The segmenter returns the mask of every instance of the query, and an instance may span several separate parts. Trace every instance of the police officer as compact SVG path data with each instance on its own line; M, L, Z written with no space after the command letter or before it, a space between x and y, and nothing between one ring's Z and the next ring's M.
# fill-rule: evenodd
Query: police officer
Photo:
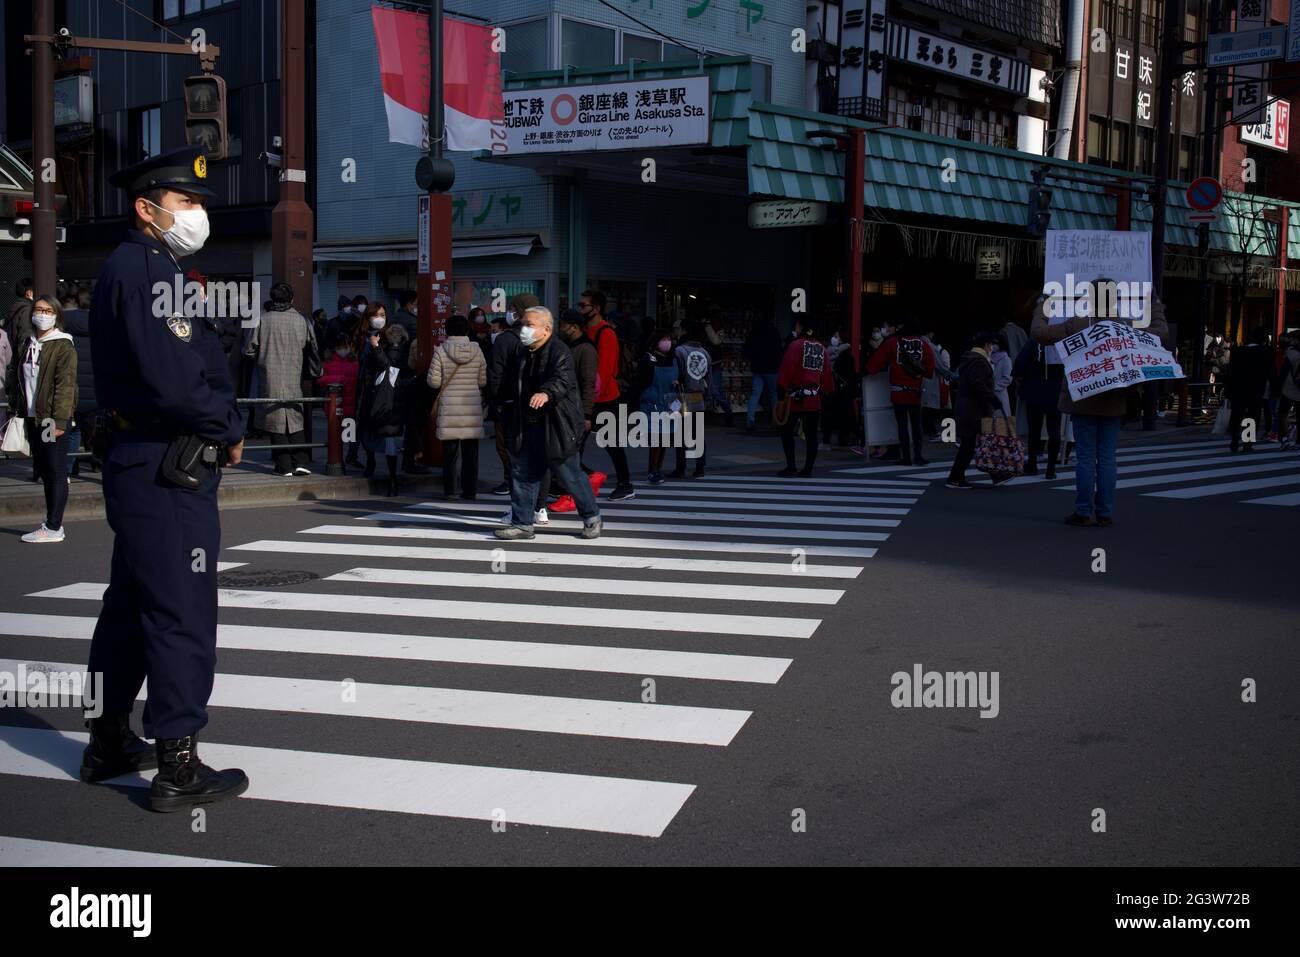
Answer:
M201 249L209 233L205 203L211 199L205 157L194 147L153 157L110 178L130 198L132 226L125 241L110 255L97 281L90 321L93 361L99 405L110 412L112 441L102 472L107 518L115 533L110 582L93 637L87 670L98 679L102 716L89 721L90 741L83 758L81 779L94 783L129 772L158 768L149 797L155 811L177 811L239 795L249 786L243 770L216 771L200 762L195 737L207 722L206 706L214 681L217 615L216 564L220 543L217 491L221 464L238 465L243 450L243 429L216 321L186 312L185 303L200 301L187 293L176 302L177 282L185 282L178 259ZM186 485L176 480L176 445L194 435L207 441ZM143 732L156 741L153 751L128 728L132 705L146 677L149 682Z

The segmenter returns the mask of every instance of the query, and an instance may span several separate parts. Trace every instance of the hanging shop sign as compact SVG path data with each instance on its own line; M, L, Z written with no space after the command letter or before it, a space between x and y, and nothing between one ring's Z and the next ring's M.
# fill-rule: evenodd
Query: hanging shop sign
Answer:
M615 83L510 91L505 94L504 112L508 154L620 150L701 145L709 143L710 111L710 82L707 76L643 79Z
M1232 118L1234 124L1256 124L1264 121L1264 109L1262 105L1267 97L1267 87L1263 81L1269 68L1264 63L1252 63L1233 67L1232 94L1233 99ZM1258 31L1268 26L1264 0L1239 0L1234 32Z
M1284 152L1289 152L1289 101L1279 99L1271 102L1267 108L1267 115L1263 121L1252 125L1244 125L1240 127L1240 142L1251 143Z
M989 50L954 41L945 36L930 33L891 21L888 25L888 53L891 58L924 67L956 77L1007 90L1022 96L1028 95L1029 87L1030 65L1028 61L1016 60Z
M857 117L878 122L884 122L884 90L887 29L886 0L847 0L841 5L839 43L840 57L837 76L838 115Z
M1261 62L1282 58L1286 51L1287 27L1278 26L1267 29L1214 34L1207 40L1206 65L1212 67Z
M58 78L54 84L54 115L56 128L82 124L94 124L94 97L92 79L89 75L83 74Z
M760 229L820 225L825 223L827 218L827 206L821 202L789 200L753 202L748 206L748 224L750 228Z
M982 244L976 247L976 280L1002 280L1006 278L1006 247L1000 244Z

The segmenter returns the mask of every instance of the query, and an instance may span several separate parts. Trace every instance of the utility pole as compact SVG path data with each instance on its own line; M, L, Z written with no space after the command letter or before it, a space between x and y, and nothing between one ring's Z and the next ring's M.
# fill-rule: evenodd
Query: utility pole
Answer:
M1212 290L1209 274L1209 254L1210 232L1208 223L1200 223L1198 227L1198 270L1199 292L1193 341L1192 370L1192 382L1202 382L1204 360L1204 338L1211 306ZM1203 117L1200 172L1203 176L1218 176L1220 172L1216 161L1218 140L1216 131L1219 124L1219 69L1211 67L1207 71L1203 92ZM1209 0L1209 34L1215 34L1220 30L1222 0Z
M311 311L312 273L313 212L306 202L306 120L303 106L306 102L305 21L305 0L281 0L282 49L280 102L282 151L278 201L272 212L272 280L290 282L300 309L309 316Z
M443 0L431 0L428 17L430 97L428 115L428 152L416 165L416 182L426 195L420 196L417 218L419 237L417 349L421 365L426 369L432 358L435 338L445 326L454 306L452 279L452 205L450 191L455 179L455 166L443 156L445 133L443 84L444 65L443 46ZM440 463L440 447L433 418L427 416L421 446L424 465Z
M1176 69L1182 65L1182 38L1186 0L1165 0L1159 75L1159 95L1154 183L1152 193L1152 282L1155 293L1162 296L1163 288L1165 227L1167 214L1167 192L1171 147L1171 128L1173 116L1173 88L1175 80L1184 71Z
M35 294L56 295L57 271L56 222L56 170L54 122L54 50L50 42L36 42L32 47L33 79L32 104L33 140L32 163L34 174L34 207L31 216L31 237L33 260L33 275ZM53 33L53 0L33 0L33 27L35 34L48 37Z

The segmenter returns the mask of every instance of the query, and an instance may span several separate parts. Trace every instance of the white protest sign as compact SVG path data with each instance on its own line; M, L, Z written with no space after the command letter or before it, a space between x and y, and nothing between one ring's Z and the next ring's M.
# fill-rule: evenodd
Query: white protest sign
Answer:
M1134 320L1134 327L1142 328L1149 324L1147 309L1151 287L1151 233L1142 231L1066 230L1048 229L1046 241L1043 309L1051 324L1056 325L1076 316L1091 316L1108 313L1097 307L1096 280L1105 279L1115 283L1111 315ZM1048 362L1058 364L1062 361L1061 352L1054 346L1048 348Z
M1104 392L1151 380L1184 378L1184 374L1176 359L1154 334L1115 320L1101 320L1059 342L1058 346L1064 359L1066 381L1072 398L1078 400Z

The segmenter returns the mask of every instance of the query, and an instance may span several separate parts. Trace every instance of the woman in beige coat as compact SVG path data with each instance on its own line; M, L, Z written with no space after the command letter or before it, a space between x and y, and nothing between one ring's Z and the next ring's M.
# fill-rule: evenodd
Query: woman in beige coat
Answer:
M438 392L435 424L437 436L442 443L442 464L444 491L448 500L455 495L457 467L459 461L461 497L467 500L476 499L478 471L478 444L483 432L484 410L482 392L487 380L485 359L478 344L468 338L468 320L463 316L455 315L446 322L447 339L437 348L427 374L427 384Z

